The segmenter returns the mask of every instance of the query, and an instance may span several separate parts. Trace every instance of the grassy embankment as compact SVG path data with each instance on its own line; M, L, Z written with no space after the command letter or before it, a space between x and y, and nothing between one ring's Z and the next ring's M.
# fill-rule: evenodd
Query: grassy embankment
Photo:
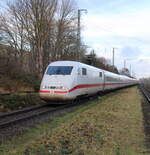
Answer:
M112 93L103 97L98 100L93 102L87 106L83 106L78 110L63 117L56 119L48 124L41 125L33 129L29 129L29 132L22 136L16 137L10 142L1 146L0 150L1 150L0 154L31 154L36 154L40 155L47 154L75 154L84 154L95 155L93 154L102 155L126 155L149 154L144 144L145 140L143 125L143 117L141 107L141 97L140 93L136 87L121 90L115 93Z
M0 112L10 111L13 110L20 109L24 107L26 107L32 105L43 103L40 99L38 95L39 94L23 94L17 93L15 92L26 91L38 91L39 85L40 84L38 80L31 76L23 76L12 78L14 77L9 77L5 75L6 76L0 76L0 94L9 93L13 93L12 95L4 96L0 96Z
M16 75L16 77L14 76L7 76L5 75L1 76L0 74L0 94L5 93L10 93L22 91L37 91L35 90L39 88L40 81L39 81L32 76L30 75Z
M0 96L0 112L10 112L12 111L21 109L27 107L35 105L45 104L46 103L42 100L40 98L38 93L28 94L20 93L22 94L16 94L5 96Z

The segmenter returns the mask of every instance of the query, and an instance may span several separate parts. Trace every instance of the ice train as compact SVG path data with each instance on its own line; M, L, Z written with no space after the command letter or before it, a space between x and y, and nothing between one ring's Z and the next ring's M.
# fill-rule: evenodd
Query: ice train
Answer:
M108 90L113 89L134 85L137 83L137 80L123 75L114 74L114 73L103 70L95 67L78 62L74 61L55 61L57 62L53 62L49 65L48 66L42 79L39 94L40 92L40 97L44 100L61 100L59 101L71 100L82 97L87 96L89 96L96 93Z

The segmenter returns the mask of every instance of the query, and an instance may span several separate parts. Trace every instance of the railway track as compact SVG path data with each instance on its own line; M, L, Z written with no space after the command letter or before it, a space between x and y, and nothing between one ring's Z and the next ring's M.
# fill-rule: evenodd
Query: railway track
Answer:
M146 138L145 139L145 144L148 149L150 148L150 90L144 87L144 84L141 84L139 87L145 98L146 99L142 101L142 105L143 117L144 130Z
M150 104L150 90L146 89L143 85L140 85L140 89L145 97Z
M73 111L82 105L86 105L87 101L97 99L98 95L96 95L90 98L87 98L79 100L77 100L74 102L62 103L64 104L59 105L54 102L53 105L49 104L47 104L39 106L33 106L33 107L15 111L13 112L2 114L0 116L0 144L4 143L5 141L9 140L13 137L17 135L21 135L22 133L26 132L26 129L33 127L37 125L45 122L49 122L53 120L54 118L63 116L65 114Z
M45 111L50 108L47 108L48 106L49 105L44 104L46 105L35 106L29 107L31 108L27 108L20 110L18 110L16 111L3 114L0 115L0 129L6 127L10 125L12 125L20 121L22 121L26 119L28 119L41 114L45 112L47 112Z
M20 110L19 110L5 114L0 115L0 129L6 128L6 127L15 125L16 124L20 122L22 122L26 120L31 119L35 117L49 113L51 113L68 108L74 106L76 106L83 103L77 102L79 103L74 103L58 105L54 104L55 105L44 104L46 105L35 106L33 107Z

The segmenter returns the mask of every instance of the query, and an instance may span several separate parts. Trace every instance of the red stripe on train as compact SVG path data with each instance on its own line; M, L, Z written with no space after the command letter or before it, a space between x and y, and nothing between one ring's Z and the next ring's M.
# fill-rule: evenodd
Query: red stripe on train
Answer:
M103 86L105 84L89 84L85 85L78 85L69 90L69 92L73 91L77 89L84 88L92 87Z
M46 91L40 90L39 93L50 93L50 91Z
M60 93L65 94L63 93L68 93L68 91L54 91L54 93Z
M56 93L65 94L69 92L71 92L77 89L86 88L91 87L95 87L109 85L124 84L127 84L125 83L106 83L104 84L92 84L82 85L78 85L74 87L67 91L44 91L42 90L38 92L43 93Z
M46 91L40 90L39 93L68 93L68 91Z

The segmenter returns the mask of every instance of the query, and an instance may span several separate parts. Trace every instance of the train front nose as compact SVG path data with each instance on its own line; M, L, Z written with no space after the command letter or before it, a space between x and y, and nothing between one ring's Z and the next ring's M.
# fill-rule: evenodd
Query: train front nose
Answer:
M40 97L41 99L46 100L56 100L54 101L59 100L67 100L71 99L69 95L69 88L63 85L58 85L60 86L56 85L41 85L40 92L39 90Z
M69 91L69 88L70 90L74 79L71 74L73 67L74 66L65 66L59 65L61 66L48 66L47 70L43 77L40 89L40 97L45 100L66 100L71 99Z

